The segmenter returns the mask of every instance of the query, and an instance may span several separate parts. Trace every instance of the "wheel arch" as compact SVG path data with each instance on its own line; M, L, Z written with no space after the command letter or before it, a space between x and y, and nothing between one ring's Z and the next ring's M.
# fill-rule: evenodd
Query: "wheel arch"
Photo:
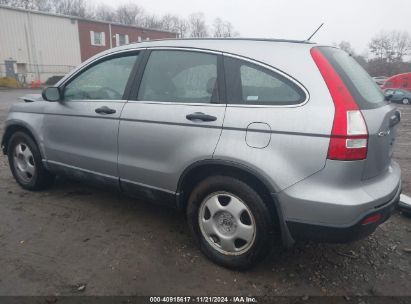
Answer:
M7 125L1 142L1 148L4 155L7 155L7 153L9 141L12 135L16 132L23 132L27 134L27 135L31 137L38 147L41 155L43 158L43 152L39 145L39 142L32 129L25 123L21 121L15 121L17 122L10 123Z
M283 217L282 209L280 203L273 198L272 193L276 192L273 186L269 184L266 178L251 168L245 165L230 161L222 160L203 160L195 163L186 168L180 177L177 188L177 208L185 212L187 206L189 195L196 185L202 180L213 175L227 175L235 177L249 184L262 196L264 201L278 223L283 243L288 247L293 243L293 242Z

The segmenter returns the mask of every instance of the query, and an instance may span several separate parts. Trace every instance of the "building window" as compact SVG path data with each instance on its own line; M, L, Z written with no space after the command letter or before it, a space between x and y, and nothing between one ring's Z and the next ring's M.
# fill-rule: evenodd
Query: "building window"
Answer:
M90 31L91 45L100 46L105 46L105 33L103 32L98 32Z
M129 43L129 39L128 35L122 34L116 34L116 46L119 46L124 45Z

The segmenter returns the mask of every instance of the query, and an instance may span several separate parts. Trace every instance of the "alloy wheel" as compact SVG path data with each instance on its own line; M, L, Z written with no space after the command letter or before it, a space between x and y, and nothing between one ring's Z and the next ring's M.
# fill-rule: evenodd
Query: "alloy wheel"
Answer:
M241 199L230 193L226 192L218 192L210 195L204 199L200 206L198 219L201 232L203 236L212 247L218 251L226 255L239 255L249 251L255 240L256 230L256 226L254 218L249 208Z
M14 159L14 167L19 178L23 181L27 183L31 181L35 173L36 168L34 160L33 154L28 145L24 143L20 143L15 146L13 157Z

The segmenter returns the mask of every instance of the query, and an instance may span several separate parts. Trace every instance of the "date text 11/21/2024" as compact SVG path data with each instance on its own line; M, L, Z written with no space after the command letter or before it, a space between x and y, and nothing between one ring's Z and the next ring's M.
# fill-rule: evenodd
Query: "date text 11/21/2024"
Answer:
M150 297L150 303L256 303L258 302L255 297L241 296L226 297L224 296L195 296L197 297L183 296L180 297L176 296L171 297Z

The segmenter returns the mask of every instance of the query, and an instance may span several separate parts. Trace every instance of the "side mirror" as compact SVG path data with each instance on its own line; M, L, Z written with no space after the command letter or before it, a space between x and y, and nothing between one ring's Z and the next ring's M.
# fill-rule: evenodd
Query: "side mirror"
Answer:
M60 101L61 99L61 95L60 91L58 87L46 87L42 92L42 96L44 100L52 102Z

